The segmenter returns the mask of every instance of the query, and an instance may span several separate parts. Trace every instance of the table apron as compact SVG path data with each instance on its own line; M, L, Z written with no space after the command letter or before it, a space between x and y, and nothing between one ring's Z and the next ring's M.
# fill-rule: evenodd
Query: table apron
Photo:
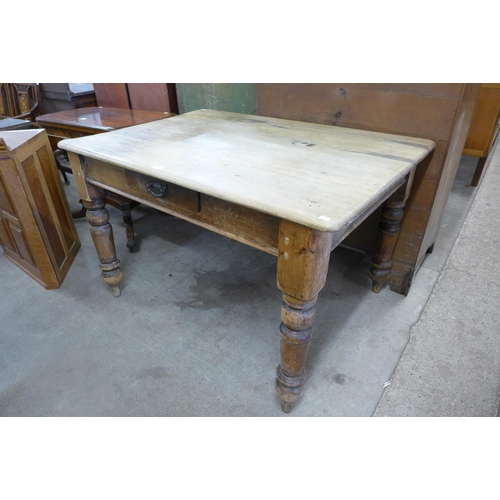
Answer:
M91 158L85 157L85 176L88 183L118 194L215 232L276 256L278 255L278 242L280 218L267 214L230 202L197 192L175 184L155 179L149 176ZM155 181L166 184L166 197L156 196L147 188L149 181Z

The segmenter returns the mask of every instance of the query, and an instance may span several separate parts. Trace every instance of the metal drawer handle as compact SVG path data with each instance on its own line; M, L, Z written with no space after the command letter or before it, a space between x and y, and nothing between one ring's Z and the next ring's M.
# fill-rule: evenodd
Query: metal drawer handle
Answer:
M153 196L158 197L166 197L168 190L167 184L156 180L149 180L146 185L147 189Z

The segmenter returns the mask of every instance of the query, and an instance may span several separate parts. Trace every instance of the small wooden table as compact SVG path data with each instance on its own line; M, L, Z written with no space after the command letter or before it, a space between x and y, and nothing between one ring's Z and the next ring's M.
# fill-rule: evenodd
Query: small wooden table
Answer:
M378 243L371 270L374 291L378 292L390 276L392 257L416 165L436 146L429 140L242 114L205 110L200 110L171 118L92 137L61 141L58 146L68 151L78 191L85 205L104 280L116 296L120 295L121 268L117 257L105 202L105 191L117 193L277 256L277 284L283 295L281 334L281 359L276 378L276 388L284 411L288 412L303 390L306 359L318 295L326 281L330 252L379 205L384 204L378 237Z
M39 116L36 121L40 126L46 129L53 152L58 151L58 141L67 138L74 138L97 134L162 119L175 115L167 112L99 107L86 107L88 108L72 109ZM131 211L139 203L111 192L107 198L107 203L112 205L119 209L122 213L127 235L127 247L131 252L135 245L133 225ZM72 173L68 168L61 165L56 154L56 160L60 171ZM73 214L74 218L84 217L85 213L85 208Z

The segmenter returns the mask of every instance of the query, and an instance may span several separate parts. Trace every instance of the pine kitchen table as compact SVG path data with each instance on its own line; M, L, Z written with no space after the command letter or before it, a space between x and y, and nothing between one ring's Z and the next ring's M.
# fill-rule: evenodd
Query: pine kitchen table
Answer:
M277 256L277 285L283 295L280 332L281 350L276 379L276 389L283 411L289 412L303 391L306 359L318 295L326 281L330 252L370 214L383 204L376 250L370 271L374 292L378 292L390 276L391 262L415 168L435 147L434 142L424 139L280 119L211 110L200 110L99 135L61 141L58 146L68 152L78 192L87 211L87 217L99 259L102 277L116 297L120 295L121 271L105 201L106 191L122 195Z

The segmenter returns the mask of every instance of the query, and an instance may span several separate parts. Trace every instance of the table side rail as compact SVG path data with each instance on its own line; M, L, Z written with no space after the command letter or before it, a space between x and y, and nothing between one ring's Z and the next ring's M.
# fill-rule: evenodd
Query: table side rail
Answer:
M278 251L279 218L239 205L212 197L169 182L158 181L166 185L166 196L156 196L148 190L148 182L156 180L151 177L94 159L85 157L85 168L88 182L106 190L121 195L158 210L172 215L276 256Z

